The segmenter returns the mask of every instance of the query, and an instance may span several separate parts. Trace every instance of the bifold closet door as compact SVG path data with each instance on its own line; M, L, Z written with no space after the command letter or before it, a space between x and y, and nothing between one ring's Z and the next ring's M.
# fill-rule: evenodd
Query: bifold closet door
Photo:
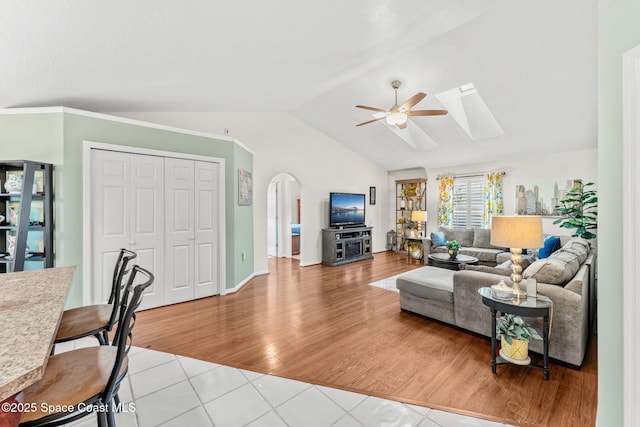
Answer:
M195 264L194 255L195 251L194 180L195 172L194 161L181 159L165 158L166 215L165 232L166 276L167 280L165 300L167 304L176 303L193 299L195 294L194 269Z
M167 304L180 302L212 295L218 293L217 241L218 237L217 221L218 203L218 164L207 162L168 158L165 161L166 216L165 237L166 271L167 282L165 300Z
M218 239L219 183L219 164L208 162L194 161L195 171L195 190L194 194L195 200L195 271L195 298L199 298L218 294Z
M153 285L146 290L142 308L164 305L164 290L162 285L164 281L164 161L161 157L92 149L91 154L91 204L92 226L92 303L106 303L110 292L113 270L120 248L127 248L139 254L135 262L153 272L156 278Z

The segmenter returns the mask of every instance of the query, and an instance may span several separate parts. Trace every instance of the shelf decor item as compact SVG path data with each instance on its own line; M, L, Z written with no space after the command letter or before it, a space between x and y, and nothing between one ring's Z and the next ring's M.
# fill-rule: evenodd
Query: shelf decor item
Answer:
M526 288L521 288L520 283L522 279L521 253L523 248L537 248L544 247L541 216L517 216L495 216L492 218L491 239L492 245L510 248L512 265L512 275L514 298L523 300L527 298Z
M5 190L9 193L14 194L20 193L22 186L22 176L18 174L12 173L7 173L6 180L4 186Z
M415 222L417 225L417 236L415 237L424 237L423 234L424 227L423 226L426 220L426 211L421 211L417 210L412 212L411 216L411 220Z
M529 364L531 360L528 355L528 343L532 338L539 339L543 339L538 333L519 316L511 314L505 314L497 319L496 326L496 332L501 336L501 345L500 356L513 363L520 364Z

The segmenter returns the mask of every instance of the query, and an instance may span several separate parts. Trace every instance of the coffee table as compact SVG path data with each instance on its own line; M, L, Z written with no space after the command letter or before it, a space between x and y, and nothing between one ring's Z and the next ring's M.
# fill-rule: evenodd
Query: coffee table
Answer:
M444 268L452 270L459 270L459 265L463 263L473 265L478 265L479 261L476 257L466 255L458 254L455 259L451 259L447 253L433 253L428 255L428 264L432 266L437 267Z

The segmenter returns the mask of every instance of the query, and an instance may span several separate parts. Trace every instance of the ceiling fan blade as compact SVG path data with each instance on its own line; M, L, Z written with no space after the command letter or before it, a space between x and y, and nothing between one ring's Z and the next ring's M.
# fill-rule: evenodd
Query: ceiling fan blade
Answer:
M356 105L356 108L360 108L373 111L380 112L386 112L387 110L382 109L374 107L365 106L361 105Z
M444 115L448 114L448 110L417 110L413 111L408 111L407 114L409 116L429 116Z
M398 123L396 126L401 129L405 129L407 127L406 122L404 123Z
M386 117L387 116L383 116L383 117L378 118L361 123L356 125L356 126L360 126L372 123L380 120Z
M400 109L404 109L406 111L418 103L427 96L425 93L420 92L415 95L407 100L405 103L400 106Z

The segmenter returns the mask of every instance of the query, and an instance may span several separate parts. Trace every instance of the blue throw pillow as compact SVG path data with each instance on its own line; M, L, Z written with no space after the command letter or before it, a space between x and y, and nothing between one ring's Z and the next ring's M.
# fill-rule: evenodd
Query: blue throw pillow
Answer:
M560 249L561 245L560 238L554 236L550 236L544 240L544 247L538 250L538 259L548 258L552 253L559 249Z
M432 232L431 235L432 245L435 246L443 246L447 243L446 242L445 236L443 232Z

